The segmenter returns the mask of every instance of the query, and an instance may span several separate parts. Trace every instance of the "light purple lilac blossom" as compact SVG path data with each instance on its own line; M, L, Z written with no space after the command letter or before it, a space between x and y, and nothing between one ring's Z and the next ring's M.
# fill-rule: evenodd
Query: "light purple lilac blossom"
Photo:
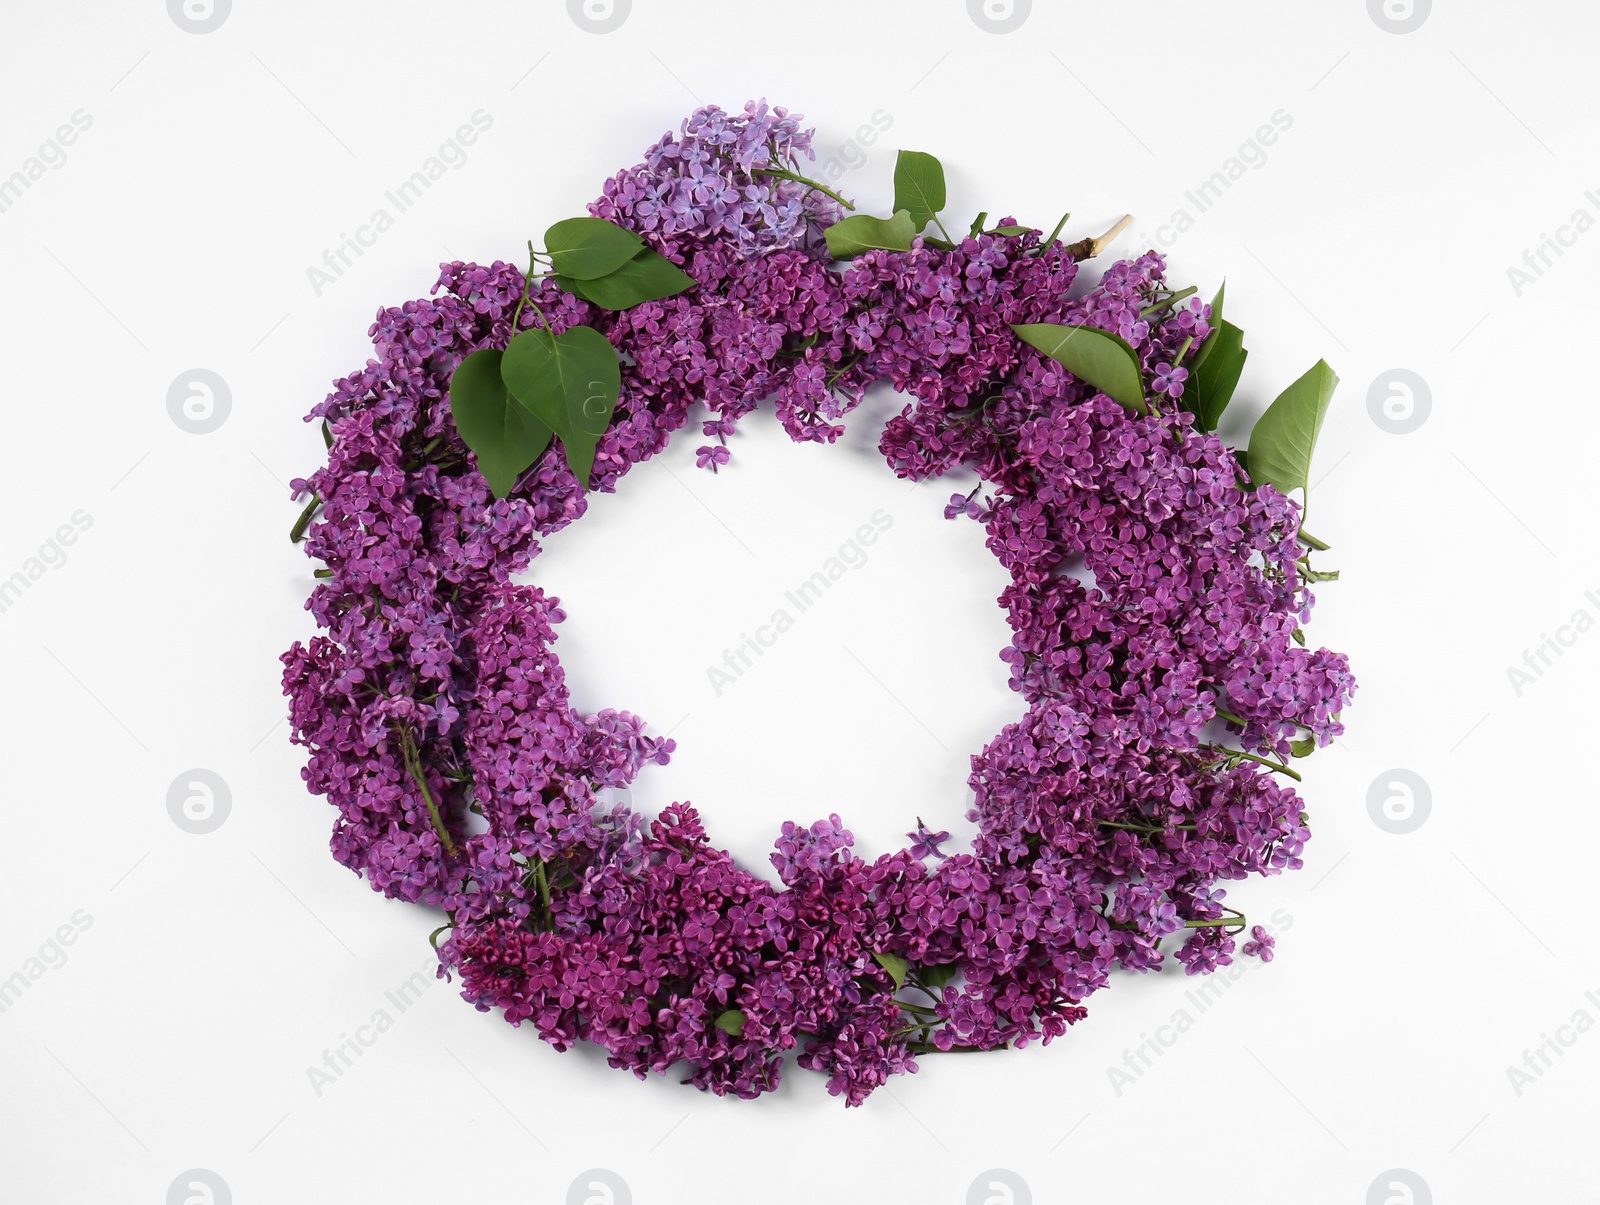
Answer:
M590 212L630 227L696 279L696 289L619 313L602 312L544 280L533 295L556 329L588 323L625 353L621 402L597 453L591 488L609 491L705 405L703 465L719 468L736 421L767 400L795 440L833 441L868 384L884 381L912 395L880 443L895 473L917 481L962 466L980 474L985 496L953 496L946 516L976 518L1011 580L1001 598L1015 635L1003 655L1026 712L972 759L974 848L947 856L920 821L908 849L864 860L838 817L783 825L773 857L782 888L734 864L683 802L650 819L600 801L675 748L626 711L575 712L554 646L560 604L537 587L514 584L548 535L583 515L589 497L554 447L496 501L453 428L446 392L453 369L473 349L505 346L524 277L512 265L445 264L435 297L380 311L371 329L376 355L312 412L333 431L328 465L294 487L323 501L306 550L328 567L307 604L322 632L283 656L295 741L311 750L304 780L337 808L332 853L385 895L449 910L440 975L459 974L467 1000L533 1028L558 1049L593 1041L635 1074L679 1068L699 1087L749 1098L776 1088L787 1052L854 1105L925 1051L1016 1046L1060 1036L1116 968L1157 969L1187 927L1177 958L1191 974L1229 963L1235 943L1223 924L1220 881L1297 869L1308 832L1298 795L1258 765L1230 760L1206 733L1224 706L1239 747L1284 755L1303 728L1327 743L1355 686L1343 655L1294 643L1313 601L1296 570L1297 506L1268 486L1244 490L1234 453L1158 395L1150 417L1135 416L1015 339L1010 322L1087 322L1128 339L1166 398L1183 394L1177 349L1208 334L1209 308L1196 302L1140 316L1165 283L1158 253L1112 265L1088 292L1068 296L1081 265L1038 235L966 237L954 251L869 252L840 270L828 261L818 232L838 215L830 200L758 169L794 167L811 143L797 116L761 103L737 115L703 108L610 182ZM900 992L875 953L911 964ZM1273 940L1258 926L1244 951L1270 960ZM732 1009L745 1018L738 1034L715 1023Z

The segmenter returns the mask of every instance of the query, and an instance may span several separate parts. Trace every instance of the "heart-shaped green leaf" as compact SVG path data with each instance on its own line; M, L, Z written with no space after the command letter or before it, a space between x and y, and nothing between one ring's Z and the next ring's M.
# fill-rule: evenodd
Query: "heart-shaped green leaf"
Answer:
M602 333L588 326L575 326L556 337L546 330L527 330L514 337L508 346L501 369L505 383L517 401L561 438L568 463L580 482L587 488L598 440L608 426L620 393L620 367L616 351Z
M674 295L694 286L697 282L670 261L647 247L614 272L591 280L583 280L559 275L556 282L563 288L607 310L624 310L644 302L662 299Z
M714 1021L715 1027L734 1037L741 1036L747 1019L742 1010L730 1009L720 1014Z
M578 217L557 222L546 231L545 243L556 274L580 280L592 280L618 270L643 248L643 241L638 235L612 222L592 217Z
M876 249L909 251L917 230L908 211L900 208L890 219L881 219L868 215L858 215L847 218L825 229L825 238L830 254L836 259L847 259L866 251Z
M1297 488L1306 490L1315 444L1339 379L1328 364L1321 360L1279 395L1257 422L1250 436L1248 451L1249 472L1256 481L1270 483L1286 494Z
M475 455L479 470L497 498L509 495L521 473L533 464L552 440L552 428L511 398L501 373L503 357L500 350L484 349L472 353L460 363L451 378L449 393L451 410L459 434Z
M1214 432L1235 391L1249 353L1243 346L1243 331L1224 319L1218 328L1208 336L1195 360L1191 362L1190 373L1181 401L1182 407L1196 416L1195 427L1202 432Z
M889 974L897 991L903 986L909 969L909 962L902 957L891 953L881 952L874 952L872 956L875 962Z
M1011 326L1019 338L1061 364L1077 377L1135 412L1143 414L1148 412L1137 353L1128 343L1115 334L1095 327L1042 323Z
M946 185L944 171L939 159L927 153L905 150L898 151L894 175L894 211L908 211L915 232L920 232L946 205Z

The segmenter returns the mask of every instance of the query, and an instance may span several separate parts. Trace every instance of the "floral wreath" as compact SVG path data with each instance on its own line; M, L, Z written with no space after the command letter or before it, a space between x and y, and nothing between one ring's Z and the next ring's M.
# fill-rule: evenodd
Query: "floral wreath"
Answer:
M1355 686L1344 655L1304 646L1314 572L1297 502L1336 377L1322 362L1278 396L1239 451L1213 434L1247 355L1222 306L1168 287L1160 254L1115 263L1075 297L1080 267L1117 234L1070 243L1009 220L954 236L943 225L944 171L930 154L900 152L892 217L844 216L850 202L799 171L812 139L796 115L760 102L736 114L703 107L609 181L587 216L555 224L528 266L445 264L434 297L379 311L371 331L377 355L318 406L330 460L294 490L310 499L292 535L324 566L307 605L323 632L283 655L295 741L311 750L303 779L337 808L333 856L387 896L444 908L439 975L459 975L464 997L564 1049L591 1041L640 1077L679 1066L698 1087L751 1098L776 1087L788 1051L853 1105L925 1053L1017 1047L1062 1035L1114 969L1153 970L1172 952L1191 975L1227 964L1247 927L1243 953L1271 959L1273 935L1224 904L1218 881L1299 868L1309 831L1291 762L1332 739ZM607 491L706 406L699 464L717 471L737 422L768 398L792 439L831 443L868 386L882 381L911 396L879 445L894 473L912 481L967 467L982 484L944 509L979 521L1011 581L999 599L1015 635L1001 655L1027 711L971 760L973 849L949 854L919 820L907 849L863 860L838 817L783 825L772 859L782 887L734 863L682 802L649 819L602 798L675 749L627 711L575 712L554 646L562 609L540 587L516 583L547 536L583 516L589 488Z

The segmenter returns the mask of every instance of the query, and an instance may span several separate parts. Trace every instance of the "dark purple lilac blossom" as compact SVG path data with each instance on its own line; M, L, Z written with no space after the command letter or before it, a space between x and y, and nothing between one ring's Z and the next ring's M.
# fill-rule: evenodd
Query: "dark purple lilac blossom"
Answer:
M495 500L453 427L446 391L455 366L474 349L505 346L524 279L514 265L445 264L435 296L381 311L371 329L376 355L314 410L334 436L328 465L294 487L322 501L306 550L328 567L307 604L322 632L283 656L295 741L311 750L303 778L337 808L332 853L384 895L447 909L440 975L459 975L465 997L563 1048L591 1041L636 1075L678 1069L699 1087L750 1098L775 1088L789 1052L853 1105L926 1052L1020 1046L1061 1036L1115 969L1159 969L1171 950L1191 975L1229 963L1243 919L1223 906L1220 881L1297 869L1308 831L1299 796L1240 750L1283 757L1304 731L1327 743L1355 687L1344 655L1295 643L1313 603L1297 567L1298 507L1269 486L1249 489L1232 451L1171 403L1185 387L1178 351L1208 334L1209 307L1195 301L1142 314L1166 291L1160 254L1113 264L1090 289L1068 295L1081 267L1064 245L1030 234L969 236L954 250L869 251L840 270L828 260L819 232L839 211L791 175L811 147L797 116L761 103L737 115L703 108L610 182L590 212L630 227L699 282L691 291L612 314L542 281L532 295L557 330L591 324L624 353L622 399L597 451L591 488L610 491L705 406L700 463L717 469L738 420L768 400L793 439L831 442L869 384L886 382L912 396L880 442L894 473L917 481L962 466L980 475L985 497L954 495L945 515L979 520L1011 581L1000 599L1015 633L1002 657L1026 711L972 759L974 848L947 856L919 821L910 848L866 861L838 817L783 825L772 860L782 887L737 865L712 842L687 802L647 819L603 799L675 748L626 711L575 712L554 646L560 603L537 587L515 584L546 536L582 516L589 496L554 447L526 472L510 498ZM1156 383L1151 415L1138 417L1015 339L1011 322L1090 323L1127 339ZM1273 940L1258 925L1243 951L1270 960Z

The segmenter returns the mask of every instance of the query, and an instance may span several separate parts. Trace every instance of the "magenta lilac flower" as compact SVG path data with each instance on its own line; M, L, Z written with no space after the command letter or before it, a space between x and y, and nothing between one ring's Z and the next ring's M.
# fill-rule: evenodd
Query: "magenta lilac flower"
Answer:
M935 1052L1025 1045L1061 1036L1116 970L1209 972L1230 962L1245 920L1226 905L1223 882L1297 869L1309 833L1303 801L1273 767L1307 736L1329 742L1355 687L1345 656L1299 643L1313 601L1298 559L1299 506L1267 484L1253 489L1232 450L1171 402L1184 392L1183 350L1210 334L1210 306L1170 300L1159 253L1113 264L1085 289L1082 248L1028 234L985 233L832 263L820 235L839 208L796 176L811 144L796 115L757 103L736 114L704 107L607 183L590 213L626 226L695 279L695 288L622 311L605 311L542 279L530 294L555 331L588 324L622 352L622 396L584 484L554 445L497 501L455 430L447 394L452 371L473 350L505 347L526 281L517 266L445 264L433 295L376 314L373 357L311 411L330 431L329 463L293 486L321 503L305 547L325 567L307 605L320 631L282 657L295 741L309 749L304 781L334 807L332 854L384 895L446 910L439 964L476 1007L529 1027L559 1050L591 1042L637 1076L670 1070L715 1093L753 1097L776 1088L789 1051L850 1105ZM608 801L675 746L624 709L576 710L558 653L559 599L517 581L549 535L584 515L588 488L609 491L694 418L708 439L696 461L719 469L740 418L767 404L794 440L831 442L873 382L908 395L879 445L892 472L911 481L966 468L982 485L951 497L945 516L980 523L1009 580L1000 598L1014 635L1003 652L1020 715L970 760L976 842L963 852L917 820L906 849L867 859L837 814L784 822L772 858L780 884L733 862L685 801L649 818ZM1015 338L1012 323L1088 324L1126 339L1154 387L1150 414L1135 414ZM1257 925L1242 952L1270 961L1274 939Z

